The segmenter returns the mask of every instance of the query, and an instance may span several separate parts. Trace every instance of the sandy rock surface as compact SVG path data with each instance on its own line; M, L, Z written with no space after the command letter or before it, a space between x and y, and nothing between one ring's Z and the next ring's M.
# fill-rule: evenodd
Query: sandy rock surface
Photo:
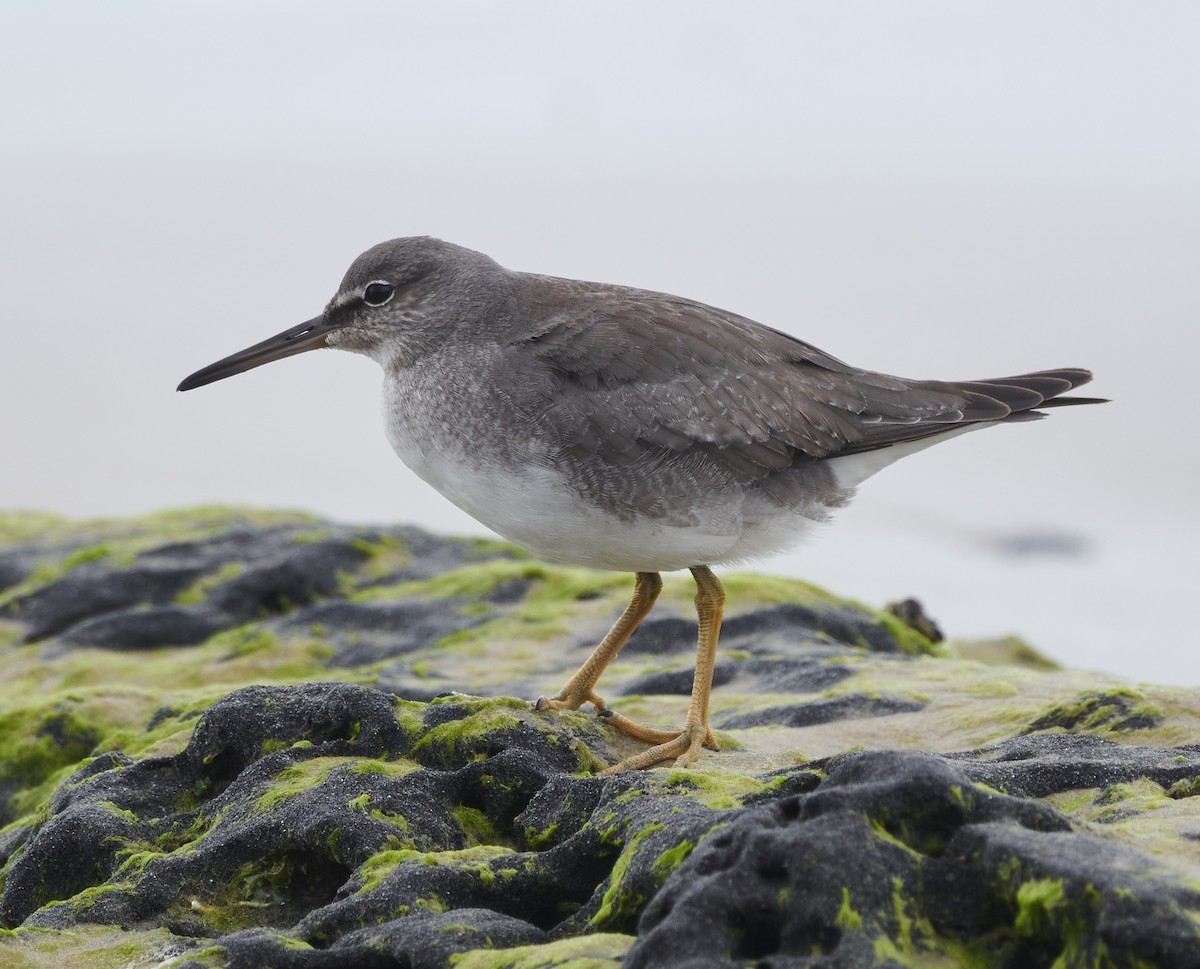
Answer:
M979 647L934 642L930 623L909 608L906 621L790 580L732 574L711 716L721 747L694 766L599 778L595 772L637 748L588 712L537 714L527 701L560 688L623 607L631 577L542 566L501 543L436 538L411 527L350 527L290 514L201 509L128 520L78 523L31 515L0 515L0 965L364 967L633 966L1200 966L1200 690L1135 686L1098 675L1056 670L1018 644ZM694 648L690 579L670 576L659 606L598 684L614 708L644 722L677 726L686 710Z

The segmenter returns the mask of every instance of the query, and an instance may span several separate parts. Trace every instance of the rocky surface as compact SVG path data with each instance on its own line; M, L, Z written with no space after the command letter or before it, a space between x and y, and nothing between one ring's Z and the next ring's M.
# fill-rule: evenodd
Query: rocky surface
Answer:
M286 514L195 510L130 521L72 523L41 516L0 516L0 961L1 966L171 967L817 966L1200 966L1200 691L1129 685L1095 675L1055 670L1019 644L996 651L1008 664L967 659L983 652L930 641L937 629L909 603L879 613L800 583L746 575L724 575L730 599L711 716L723 748L691 769L596 777L631 745L589 713L535 714L527 700L558 689L625 603L630 577L544 567L497 543L434 538L415 529L348 527ZM686 708L693 648L690 582L669 577L662 602L599 684L618 710L650 723L679 723Z

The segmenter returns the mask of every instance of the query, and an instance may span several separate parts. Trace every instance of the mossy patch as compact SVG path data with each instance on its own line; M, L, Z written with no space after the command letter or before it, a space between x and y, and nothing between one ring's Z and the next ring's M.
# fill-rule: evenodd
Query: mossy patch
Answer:
M478 659L486 657L493 670L501 654L510 662L528 664L536 655L535 646L570 636L582 613L604 618L619 605L630 580L618 573L601 573L583 569L553 568L530 561L499 559L460 567L426 580L365 589L351 596L357 601L414 597L460 601L464 610L474 611L505 586L524 587L524 594L501 615L444 636L431 645L443 658L447 655Z
M1200 775L1188 779L1175 782L1166 792L1168 796L1174 799L1190 798L1200 795Z
M1014 635L1000 639L971 641L956 641L951 644L951 652L956 657L994 666L1019 666L1036 670L1047 671L1059 669L1059 664L1042 654L1027 642Z
M494 859L515 855L511 848L499 845L482 844L460 849L432 852L413 849L398 849L382 851L372 856L354 872L353 880L358 883L357 894L372 892L390 875L403 865L410 864L464 868L477 873L482 881L491 885L493 869L490 863ZM482 874L485 868L488 875Z
M651 835L665 828L665 824L656 822L647 825L637 832L627 841L612 870L599 909L589 921L589 926L600 931L632 929L646 902L645 896L629 887L625 881L635 857L642 849L641 845Z
M176 595L175 602L180 605L195 605L203 603L207 598L210 592L244 572L245 568L244 564L239 562L228 562L213 572L199 578L193 584Z
M371 538L359 537L351 543L368 558L359 570L358 581L371 583L395 573L412 562L413 556L407 543L401 539L392 535L382 534Z
M389 760L371 759L351 760L345 767L350 773L368 775L378 775L390 777L401 777L420 769L421 765L407 758L398 758Z
M149 969L163 965L158 953L175 939L167 929L124 930L114 926L92 925L85 924L68 929L54 930L30 927L0 932L0 963L11 969L61 969L66 966L90 969Z
M296 542L349 542L363 559L335 577L342 594L361 599L407 594L472 612L487 624L431 643L399 643L397 656L343 670L325 637L335 618L267 615L192 647L131 653L73 648L67 640L19 644L17 622L1 623L0 768L16 790L9 842L48 819L47 799L57 784L102 749L169 756L182 749L207 705L236 686L335 679L383 683L401 693L423 675L412 696L479 682L480 690L537 689L541 676L560 685L628 599L631 577L550 568L515 555L500 562L475 562L427 582L366 588L409 567L412 553L403 538L354 537L343 527L313 521L304 533L286 532ZM121 815L113 830L135 830L109 850L109 881L59 903L59 916L86 907L94 916L121 909L119 895L177 865L216 829L223 846L247 810L297 815L296 799L324 784L351 813L314 830L302 853L271 847L221 885L196 887L166 914L173 924L201 934L252 925L293 924L344 885L370 892L402 865L456 865L486 891L499 893L516 877L548 877L559 855L516 852L515 846L546 850L579 833L579 811L530 811L534 827L513 832L530 790L473 789L500 780L487 764L470 765L442 803L433 829L395 793L514 748L545 755L543 771L591 771L603 766L583 742L619 744L591 713L534 713L526 698L489 700L455 694L430 704L399 700L370 708L403 728L362 721L357 751L370 739L417 759L306 756L325 736L305 737L304 710L295 736L276 731L245 757L275 765L276 777L265 786L240 785L210 805L207 799L248 765L241 761L162 808L178 821L144 816L108 801L88 807ZM666 814L651 814L645 802L608 801L591 821L604 842L582 894L568 903L595 914L592 928L631 931L646 903L688 858L702 835L647 824L700 813L735 809L811 789L773 771L807 753L822 757L854 745L967 751L1028 732L1094 732L1126 747L1194 743L1200 721L1194 691L1153 687L1133 690L1091 674L1039 671L1016 655L1003 669L964 659L850 650L819 635L814 642L780 640L771 660L842 663L850 674L821 697L901 695L923 699L925 711L737 733L745 750L728 743L688 771L658 768L637 778L638 794L665 803ZM996 890L995 937L958 944L935 936L912 879L876 912L857 888L830 895L821 915L843 933L884 933L876 954L904 965L986 964L985 943L1009 960L1090 925L1087 894L1017 870ZM1167 789L1144 779L1041 798L1078 821L1078 828L1169 857L1170 865L1200 864L1200 848L1185 837L1200 824L1200 774L1175 766ZM831 611L881 649L898 640L884 618L800 582L724 575L733 610L796 602ZM41 578L63 568L98 573L164 541L138 521L80 536L59 532L70 548L50 556ZM650 650L639 656L636 639L600 682L599 692L644 722L679 725L689 700L684 696L620 696L632 676L682 665ZM498 953L479 950L456 957L455 965L478 965L616 964L632 939L602 934ZM722 714L780 701L757 691L761 682L793 702L786 689L740 673L723 679L711 709ZM944 847L880 816L874 830L915 862ZM692 624L694 585L686 574L668 578L661 607ZM179 593L177 600L202 608L239 566L216 567ZM611 799L625 781L553 777L551 783ZM205 524L179 519L173 535L224 534L233 518L216 514ZM0 518L0 535L49 544L60 526L51 519L45 536ZM969 812L980 790L965 782L951 787L941 805ZM424 769L423 775L396 786L359 784L350 774L400 776ZM425 888L410 905L438 912L456 900ZM727 667L762 661L758 644L720 655ZM294 900L308 882L322 882L324 898ZM1066 961L1091 955L1063 944L1055 952ZM442 840L471 846L456 852L427 851ZM597 939L618 939L611 954L590 949ZM1028 747L1052 749L1065 738L1037 738ZM218 804L238 803L231 818L215 815ZM374 849L378 853L353 874L348 868ZM107 776L95 789L110 797ZM220 946L207 950L220 965Z
M835 925L843 931L860 931L863 924L862 916L853 908L851 901L851 894L848 887L842 886L842 900L838 911L833 920Z
M695 848L695 844L689 839L685 839L659 854L652 864L652 871L661 884L668 876L678 869Z
M663 793L680 794L716 810L726 810L741 807L746 798L763 792L767 786L767 782L757 777L741 775L709 766L694 766L687 769L672 769L655 773L653 782L656 789L666 788Z
M103 543L95 545L74 548L61 558L40 564L23 580L0 593L0 615L19 616L19 601L31 593L58 580L77 567L87 564L112 559L114 564L128 564L132 559L131 553L122 554L118 562L116 549L108 544Z
M946 955L947 943L937 935L927 917L921 912L900 878L892 877L892 909L886 921L887 934L878 938L874 944L875 958L880 961L893 960L905 966L921 967L962 966L969 964L961 958L958 946L953 943L948 944L954 954ZM843 908L847 897L843 894Z
M1058 704L1034 721L1022 732L1026 734L1058 730L1075 733L1125 732L1150 729L1161 725L1164 718L1161 710L1146 701L1143 694L1130 688L1117 688L1105 691L1085 694L1065 703Z
M592 726L593 717L569 711L555 711L550 714L535 712L529 702L510 697L484 698L457 695L434 700L431 706L448 705L461 709L461 715L429 727L413 746L412 755L422 761L443 764L482 759L493 753L506 732L530 729L544 735L549 743L566 748L571 754L578 772L596 772L607 767L577 735Z
M282 802L301 795L320 785L332 770L341 767L359 759L340 756L328 756L309 759L286 766L275 775L270 789L256 799L252 810L258 813L267 813L278 807Z
M504 845L513 848L512 839L502 835L484 813L478 809L462 805L456 805L450 809L451 815L458 824L469 846L488 845Z
M69 776L86 764L94 750L115 751L140 756L173 754L185 747L200 709L215 701L220 693L179 693L187 712L173 716L154 717L162 702L162 694L119 686L97 686L56 691L35 700L18 694L9 684L0 688L0 783L12 791L7 803L0 804L0 826L35 809Z
M0 806L0 821L6 822L30 809L46 797L95 747L102 735L101 727L88 715L90 711L83 697L65 696L54 700L0 712L0 785L19 789L7 807Z
M549 943L504 949L481 949L453 955L450 961L451 969L619 969L626 954L636 940L634 936L614 933L594 933L583 936L564 939Z

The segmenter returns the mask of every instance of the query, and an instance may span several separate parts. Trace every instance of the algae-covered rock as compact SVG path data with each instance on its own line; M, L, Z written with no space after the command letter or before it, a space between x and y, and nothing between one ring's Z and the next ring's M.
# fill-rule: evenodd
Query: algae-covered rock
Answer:
M1200 693L1051 669L1026 649L988 653L986 665L941 637L915 602L877 612L797 582L733 573L711 714L722 748L690 769L596 776L634 744L589 713L537 714L527 701L559 688L625 604L630 577L542 566L502 543L437 538L411 528L350 527L288 514L201 509L136 520L76 523L40 516L0 516L0 966L496 967L501 966L1200 966ZM653 724L683 721L695 646L690 582L669 579L659 606L598 684L617 710Z

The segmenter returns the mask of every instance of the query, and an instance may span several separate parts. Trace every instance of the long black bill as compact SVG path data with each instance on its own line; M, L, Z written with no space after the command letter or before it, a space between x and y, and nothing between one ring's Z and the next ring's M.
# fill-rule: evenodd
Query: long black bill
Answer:
M326 337L329 332L337 327L328 323L323 315L292 328L216 362L188 376L178 386L177 391L187 391L252 369L275 360L325 346Z

